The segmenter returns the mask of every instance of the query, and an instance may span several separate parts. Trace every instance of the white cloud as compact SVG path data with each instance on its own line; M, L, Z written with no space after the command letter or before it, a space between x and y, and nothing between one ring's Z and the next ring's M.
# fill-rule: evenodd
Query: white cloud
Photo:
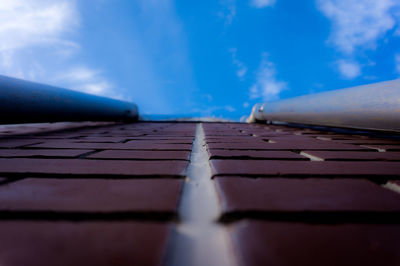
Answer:
M255 7L256 8L262 8L270 6L273 6L276 2L276 0L252 0L251 2L251 6Z
M316 0L318 8L325 16L329 18L332 24L332 31L328 40L336 49L342 53L343 59L338 61L336 65L343 78L352 79L361 75L361 65L355 59L358 51L376 49L379 40L385 36L387 32L399 27L400 17L397 10L400 8L400 2L397 0ZM397 29L392 35L396 36L399 34ZM364 66L373 66L374 63L364 64Z
M34 45L47 44L55 44L70 47L78 47L76 43L61 38L61 35L74 29L78 24L76 10L74 1L59 1L33 0L29 1L17 0L2 0L0 4L0 38L1 36L0 48L0 52L11 51Z
M111 84L101 75L101 71L94 70L84 64L76 68L76 57L80 51L80 45L73 38L79 28L79 16L75 0L1 0L0 7L0 74L46 83L90 93L115 97Z
M339 50L347 54L351 54L359 47L371 49L375 49L377 40L383 36L396 25L396 17L393 12L393 8L400 5L397 0L317 0L317 7L332 21L332 32L329 41L335 45Z
M396 71L399 75L400 73L400 54L396 54L395 57Z
M263 58L258 71L257 76L257 80L250 89L250 99L263 98L264 101L269 101L278 99L281 91L287 88L287 82L278 81L276 77L277 73L275 64L268 60L268 55L263 53Z
M248 69L246 65L244 63L237 59L237 50L236 48L232 48L228 51L231 53L232 57L232 62L233 64L236 68L236 75L237 75L239 79L243 80L245 75L246 75Z
M217 15L225 21L225 25L231 25L236 16L236 1L234 0L221 0L222 6L223 4L223 9Z
M101 71L88 68L85 66L76 66L72 68L64 71L57 76L51 80L55 83L59 83L68 84L70 89L81 91L88 93L99 95L108 95L112 98L113 94L111 90L113 87L108 81L103 78Z
M358 62L354 61L343 60L339 60L337 63L339 72L344 78L348 79L352 79L357 77L361 75L361 68Z

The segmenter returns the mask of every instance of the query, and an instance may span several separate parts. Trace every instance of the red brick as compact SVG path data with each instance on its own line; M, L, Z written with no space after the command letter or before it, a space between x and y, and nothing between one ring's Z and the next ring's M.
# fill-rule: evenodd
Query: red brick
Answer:
M321 141L321 143L313 143L309 142L301 143L303 142L283 143L270 143L264 142L256 143L250 142L252 143L209 143L208 147L212 149L217 149L240 150L294 150L292 149L301 150L306 150L304 149L311 150L370 150L370 149L363 147L355 145L347 144L327 143Z
M28 178L23 180L11 183L6 186L0 186L0 211L43 211L66 212L92 212L96 213L103 212L164 212L173 213L176 211L182 184L182 180L170 179L152 179L148 180L138 179L131 180L105 179L61 179L39 178Z
M316 157L326 160L366 160L379 161L383 160L390 161L400 161L400 152L368 152L346 151L303 151L303 152Z
M357 179L292 179L278 178L258 179L238 178L226 177L228 178L218 177L216 183L221 198L224 212L242 212L246 211L269 212L300 212L309 211L316 212L321 211L328 212L337 211L346 212L350 211L379 212L400 212L400 194L391 191L383 188L369 181Z
M0 149L0 157L76 157L81 155L93 151L91 150L79 150L59 149L61 150L53 149L48 149L50 150L42 149Z
M190 156L190 151L140 151L118 150L105 150L107 151L102 151L91 155L86 158L109 159L128 159L157 160L189 160Z
M373 144L366 144L368 145L364 145L362 146L367 147L373 149L389 151L400 151L400 145L389 145Z
M366 139L358 138L360 139L342 140L335 140L333 141L338 143L355 144L363 144L367 145L374 144L386 144L399 145L400 143L399 139L398 141L394 140L376 139Z
M306 158L296 153L288 151L273 151L255 150L257 151L251 150L225 150L213 149L209 149L208 151L211 159L235 159L233 158L244 159L248 158L251 159L292 159L307 160Z
M396 162L360 162L356 161L348 162L320 161L284 161L270 160L266 161L254 160L211 160L214 175L256 175L260 176L301 175L307 176L318 175L328 175L371 176L400 176L400 164Z
M180 161L121 161L99 160L67 159L0 159L0 173L34 174L45 174L84 175L112 175L135 176L183 176L188 162Z
M37 144L42 142L46 140L40 139L20 139L14 138L16 139L0 139L0 148L15 148L23 146Z
M41 144L29 146L31 148L41 148L76 149L115 149L138 150L184 150L191 151L192 144L163 144L134 142L128 143L74 143L70 141L48 141Z
M386 265L391 266L400 265L400 256L398 251L400 246L400 225L349 224L324 225L276 222L244 221L234 226L231 233L241 261L241 265L251 266L268 265L290 266L295 265L314 266L334 266L341 265L346 266L363 265L367 266Z
M78 265L160 265L166 252L166 245L170 229L169 225L157 223L119 222L83 222L79 223L65 222L38 222L16 221L8 222L2 221L0 225L0 260L3 265L15 266L20 265L28 266L47 265L56 265L63 266Z
M95 137L91 136L89 137L83 137L78 139L74 139L73 142L82 143L117 143L122 142L130 138L124 137Z

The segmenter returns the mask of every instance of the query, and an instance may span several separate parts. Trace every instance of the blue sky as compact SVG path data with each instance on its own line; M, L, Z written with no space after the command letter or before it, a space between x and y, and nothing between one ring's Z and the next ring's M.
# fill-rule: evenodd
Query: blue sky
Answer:
M1 0L0 7L0 74L16 77L110 97L132 101L138 104L141 113L210 116L238 119L250 114L252 106L256 103L398 78L400 74L400 1L394 0L235 0L205 0L201 1L175 0Z

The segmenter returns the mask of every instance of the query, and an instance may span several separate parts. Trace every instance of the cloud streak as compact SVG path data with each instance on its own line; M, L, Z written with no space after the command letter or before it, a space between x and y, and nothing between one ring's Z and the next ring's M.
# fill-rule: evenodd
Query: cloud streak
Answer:
M236 73L237 77L241 80L243 80L248 70L247 66L241 61L237 59L237 48L232 48L228 51L231 53L232 57L232 63L236 68Z
M256 99L261 98L265 101L270 101L279 99L279 94L288 87L286 82L281 81L277 80L277 72L276 67L274 63L268 60L268 56L265 52L262 57L262 60L256 75L256 82L251 86L250 91L250 99Z
M252 7L258 8L262 8L272 6L276 3L276 0L252 0L250 4L251 4Z
M400 3L395 0L316 0L317 8L331 21L332 29L328 42L341 52L344 59L338 61L337 66L339 71L344 78L351 79L360 76L362 72L360 64L354 60L356 52L362 50L372 50L376 49L378 41L383 37L399 23L399 17L394 10L400 7Z
M112 97L117 97L110 84L102 75L101 71L94 70L82 63L77 68L76 63L76 57L81 51L81 47L74 37L79 29L80 19L75 0L27 0L0 1L0 74L7 75L38 82L42 82L90 93Z

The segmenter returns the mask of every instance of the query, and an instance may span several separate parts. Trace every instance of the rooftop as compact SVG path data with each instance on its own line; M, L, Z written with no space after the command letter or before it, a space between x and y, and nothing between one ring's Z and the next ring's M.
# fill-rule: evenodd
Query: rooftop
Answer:
M168 122L111 123L69 124L50 124L56 132L43 125L35 131L26 130L27 126L1 132L0 147L0 232L4 241L0 241L1 261L5 265L283 265L399 265L398 249L400 242L400 142L397 135L363 131L303 128L284 125L252 124L221 122Z

